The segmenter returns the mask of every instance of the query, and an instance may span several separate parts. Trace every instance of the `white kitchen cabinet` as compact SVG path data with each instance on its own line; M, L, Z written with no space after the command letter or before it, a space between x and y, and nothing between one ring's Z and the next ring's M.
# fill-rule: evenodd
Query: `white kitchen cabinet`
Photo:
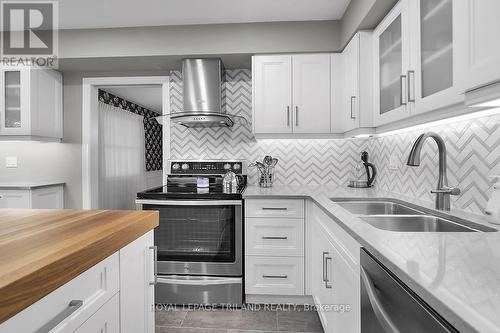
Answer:
M374 31L374 57L375 61L374 70L374 84L375 88L374 97L374 124L378 126L402 119L410 116L410 106L407 99L407 74L410 69L410 57L409 0L400 0Z
M267 296L304 296L305 290L304 262L305 214L305 204L303 199L245 199L245 294L258 297Z
M41 328L52 329L51 333L60 333L73 332L83 324L119 291L119 254L115 253L89 269L1 324L0 325L0 333L23 332L34 332Z
M153 249L154 238L152 230L120 250L120 332L124 333L128 332L133 333L137 332L150 333L154 333L155 326L154 321L154 283L155 279L154 272L154 253Z
M454 21L456 25L456 33L455 35L457 52L462 55L458 68L458 79L461 92L469 91L492 83L500 81L500 43L498 43L498 37L500 34L500 21L497 16L500 12L500 1L496 0L459 0L453 2Z
M331 114L330 109L330 54L305 54L292 56L293 69L292 70L293 122L293 133L330 133Z
M46 139L61 139L63 128L62 105L62 77L59 72L48 69L38 69L27 67L0 67L0 139L5 138L24 138L41 140Z
M373 72L371 54L373 48L372 41L372 32L362 31L356 34L347 45L341 54L331 54L332 102L332 132L337 133L345 133L361 127L373 127L373 87L372 82Z
M64 184L56 184L52 185L39 186L22 186L0 187L0 208L49 209L60 209L64 208Z
M80 326L74 333L120 333L120 320L119 301L120 299L119 294L115 294L112 299L105 304L95 313ZM142 332L141 330L136 332Z
M407 100L415 115L420 114L463 103L464 98L459 89L456 76L460 59L464 55L456 48L456 39L464 38L453 30L464 23L459 20L454 19L453 8L460 1L448 0L420 0L410 2L410 32L412 39L410 57L410 69L407 73Z
M326 54L304 54L300 55L260 55L252 57L253 109L253 133L258 134L284 134L299 133L303 134L330 133L330 56Z
M330 227L339 226L317 206L312 203L311 208L311 214L308 219L308 249L305 261L309 261L308 291L312 294L315 304L323 310L318 312L325 332L360 332L360 307L359 258L354 262L353 255L359 256L359 245L345 231Z
M252 121L254 133L292 133L292 117L291 113L292 103L291 99L292 93L291 89L292 79L292 57L289 55L268 55L264 56L254 56L252 59L253 115Z

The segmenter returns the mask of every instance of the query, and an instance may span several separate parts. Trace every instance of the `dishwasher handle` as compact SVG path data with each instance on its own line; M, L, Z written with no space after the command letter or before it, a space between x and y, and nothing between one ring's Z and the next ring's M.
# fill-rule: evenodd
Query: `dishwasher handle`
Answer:
M401 333L400 331L394 323L387 312L384 308L376 293L374 284L363 267L360 267L360 273L361 279L365 286L369 301L378 320L383 327L386 332L391 333Z

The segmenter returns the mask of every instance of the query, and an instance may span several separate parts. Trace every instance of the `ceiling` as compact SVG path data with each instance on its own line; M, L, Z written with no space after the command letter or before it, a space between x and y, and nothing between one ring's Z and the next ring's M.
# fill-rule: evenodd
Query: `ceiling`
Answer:
M141 86L111 86L101 87L101 89L134 103L147 108L157 113L161 114L162 106L162 89L161 85L143 85Z
M332 20L340 20L351 0L210 0L88 0L65 0L59 2L59 29L105 28L149 26L201 24L262 22L291 21Z

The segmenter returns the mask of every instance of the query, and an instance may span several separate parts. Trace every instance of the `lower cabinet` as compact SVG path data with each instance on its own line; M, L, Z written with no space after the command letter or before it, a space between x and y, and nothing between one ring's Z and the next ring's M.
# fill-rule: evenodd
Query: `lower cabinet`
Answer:
M154 281L153 266L153 254L150 248L153 244L153 232L152 230L44 297L0 325L0 333L25 332L40 332L63 333L76 332L80 333L121 332L154 333L154 286L149 283Z
M64 208L64 184L56 184L47 186L22 189L12 188L14 189L0 188L0 208L39 209L60 209Z
M348 332L353 333L360 332L360 294L359 263L351 261L351 255L346 253L347 249L341 241L332 235L338 235L342 238L351 237L346 234L341 234L338 230L333 234L329 226L336 223L322 212L317 206L313 205L311 214L307 222L310 223L308 238L310 240L306 258L310 263L309 267L308 286L309 291L312 295L325 332Z
M274 295L292 295L297 296L304 295L304 261L303 257L275 257L253 256L247 256L245 266L246 276L245 290L247 294Z

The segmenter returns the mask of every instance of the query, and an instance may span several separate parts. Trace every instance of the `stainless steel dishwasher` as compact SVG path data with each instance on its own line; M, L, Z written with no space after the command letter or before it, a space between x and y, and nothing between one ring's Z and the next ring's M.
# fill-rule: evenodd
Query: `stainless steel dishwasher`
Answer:
M363 249L361 253L361 333L422 333L459 332L447 322L386 268L379 263L370 253Z

